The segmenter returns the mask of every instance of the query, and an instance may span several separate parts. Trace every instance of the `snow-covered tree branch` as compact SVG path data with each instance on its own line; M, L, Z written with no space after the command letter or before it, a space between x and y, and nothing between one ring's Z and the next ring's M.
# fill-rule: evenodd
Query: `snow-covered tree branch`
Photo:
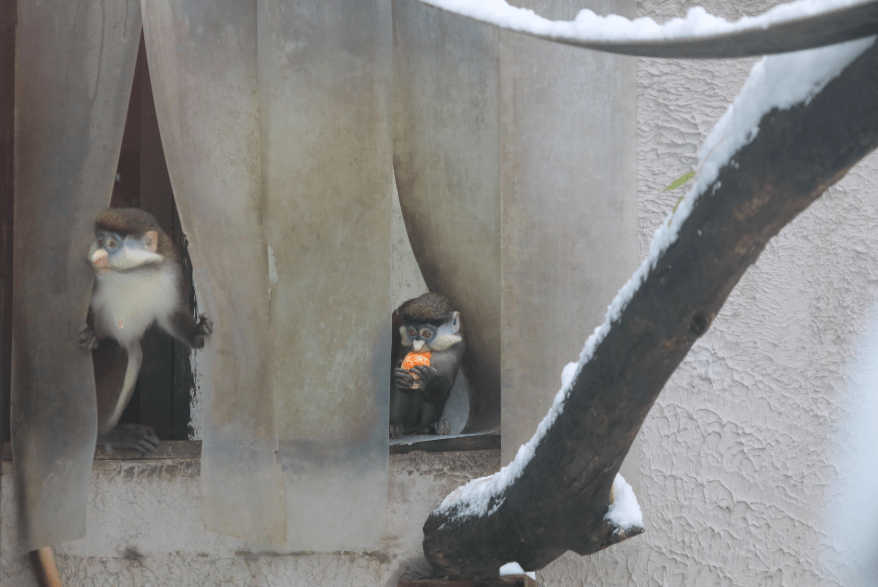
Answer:
M643 531L637 516L621 515L635 511L622 484L616 484L616 499L625 505L608 512L611 486L637 432L661 390L696 340L705 333L748 266L755 262L769 240L878 144L878 48L873 37L836 46L765 58L756 65L742 91L700 149L700 171L694 187L658 229L648 257L611 304L604 323L587 341L578 363L565 369L565 383L532 440L522 447L514 461L494 476L475 481L449 495L425 522L424 549L427 558L440 573L453 577L479 578L496 576L500 565L516 560L526 571L540 569L569 549L585 556Z
M690 9L686 17L673 19L661 26L646 16L632 21L616 15L600 16L587 9L582 10L573 21L553 21L540 17L531 10L510 6L506 0L419 0L426 4L501 28L564 44L616 53L649 57L680 58L727 58L766 55L820 47L874 35L878 25L878 0L799 0L778 6L762 15L746 17L732 23L708 13L701 6Z

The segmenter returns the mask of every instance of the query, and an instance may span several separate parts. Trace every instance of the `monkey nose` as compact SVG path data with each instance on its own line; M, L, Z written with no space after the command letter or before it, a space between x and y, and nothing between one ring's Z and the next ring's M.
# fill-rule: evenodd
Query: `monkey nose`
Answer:
M108 256L106 252L102 250L97 250L92 256L90 260L91 264L96 268L106 268L108 265Z
M420 351L424 344L424 341L419 340L415 340L414 342L413 340L413 348L415 352Z

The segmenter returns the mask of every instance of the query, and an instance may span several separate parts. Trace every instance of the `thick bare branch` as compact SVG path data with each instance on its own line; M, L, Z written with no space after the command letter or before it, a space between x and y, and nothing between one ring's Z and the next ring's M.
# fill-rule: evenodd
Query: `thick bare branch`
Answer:
M639 40L606 40L582 37L568 29L542 32L542 27L534 28L511 24L485 12L477 11L471 16L470 9L459 12L467 17L528 35L558 43L613 53L646 57L703 59L708 58L735 58L775 54L827 46L872 35L878 32L878 1L872 0L852 5L832 8L820 13L779 20L766 27L754 24L729 32ZM447 9L444 0L420 0L441 9L459 10L458 5Z
M748 266L755 262L769 239L878 145L878 47L875 43L809 101L786 110L773 109L761 119L756 139L740 149L696 201L675 240L662 254L581 371L561 411L517 480L492 500L485 516L459 516L455 506L432 514L424 524L424 553L439 573L452 577L480 578L495 576L500 565L516 560L526 571L540 569L569 549L585 556L626 537L605 521L610 486L636 434L662 388L697 339L704 334Z
M825 46L872 35L878 32L878 1L865 4L841 8L779 23L768 28L756 28L738 32L685 39L672 39L647 42L590 42L540 35L535 36L560 43L614 53L647 57L704 59L709 58L736 58L789 52Z

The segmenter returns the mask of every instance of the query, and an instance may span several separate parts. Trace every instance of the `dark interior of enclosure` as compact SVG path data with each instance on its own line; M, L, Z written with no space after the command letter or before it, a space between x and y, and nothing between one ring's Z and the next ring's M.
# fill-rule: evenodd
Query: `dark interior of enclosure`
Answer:
M149 75L144 41L141 36L130 100L110 207L136 207L150 212L175 243L183 265L189 308L193 309L195 304L191 265L186 249L185 237L182 232L161 141ZM188 348L154 326L146 334L142 343L144 358L136 390L120 421L122 423L139 423L151 425L161 440L188 440L188 426L190 419L190 394L194 384Z

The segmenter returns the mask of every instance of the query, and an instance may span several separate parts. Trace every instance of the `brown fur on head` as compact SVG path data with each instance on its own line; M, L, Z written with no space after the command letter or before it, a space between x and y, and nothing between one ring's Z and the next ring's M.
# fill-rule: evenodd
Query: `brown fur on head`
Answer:
M454 310L449 299L439 294L431 293L426 293L419 297L404 303L399 310L401 316L404 321L414 323L424 323L438 326L448 321L452 316Z
M162 229L153 215L143 210L135 208L113 208L100 213L97 217L95 223L95 229L116 233L123 236L139 236L151 231L155 232L157 236L157 245L156 252L167 258L176 258L175 250L172 242Z

